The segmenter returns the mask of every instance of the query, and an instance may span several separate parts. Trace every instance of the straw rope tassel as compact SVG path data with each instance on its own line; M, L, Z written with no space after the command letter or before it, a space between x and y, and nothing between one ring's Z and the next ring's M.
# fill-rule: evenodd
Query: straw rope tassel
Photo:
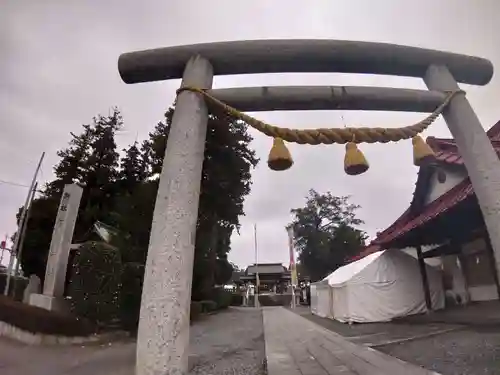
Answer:
M357 175L361 174L365 172L369 169L369 165L365 157L354 142L350 142L346 144L346 152L344 160L344 170L346 174L351 175Z
M276 171L282 171L290 168L293 164L293 159L284 141L310 145L339 143L346 144L346 153L344 161L345 172L350 175L357 175L365 172L369 168L369 164L361 151L357 148L357 143L381 143L394 142L412 138L414 163L417 167L435 159L434 153L430 147L419 135L435 121L453 98L456 94L464 94L463 90L449 91L444 91L447 95L443 102L429 115L424 119L412 125L396 128L371 128L363 127L341 128L293 129L275 126L265 123L238 110L222 102L213 96L205 89L186 86L177 90L177 95L184 91L190 91L202 95L206 100L208 105L222 111L230 116L243 122L266 135L274 138L273 145L269 154L268 161L269 168Z
M435 155L433 151L427 143L419 136L416 136L412 138L413 149L413 153L414 165L419 167L435 160Z
M273 145L270 151L268 158L268 164L269 168L275 171L281 171L289 169L293 164L293 160L290 153L283 140L283 139L276 137L273 141Z

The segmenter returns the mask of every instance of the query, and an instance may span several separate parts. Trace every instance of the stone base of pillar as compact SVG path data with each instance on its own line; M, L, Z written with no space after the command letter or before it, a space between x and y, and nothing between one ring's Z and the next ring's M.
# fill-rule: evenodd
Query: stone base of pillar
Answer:
M69 307L66 300L60 297L55 297L42 294L31 294L30 296L29 303L30 305L39 307L50 311L65 312L69 312Z

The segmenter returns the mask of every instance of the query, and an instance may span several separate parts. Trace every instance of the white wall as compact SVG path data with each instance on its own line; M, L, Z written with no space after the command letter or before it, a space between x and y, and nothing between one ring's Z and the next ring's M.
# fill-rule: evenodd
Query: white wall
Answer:
M452 277L452 292L456 295L460 296L461 300L463 304L468 302L470 298L464 275L459 263L457 255L449 255L447 256L442 256L443 266L443 270Z
M495 283L485 285L467 285L470 298L471 301L480 301L497 300L498 298L497 288ZM465 255L483 254L487 253L487 246L486 242L484 238L479 238L462 245L462 253ZM474 261L473 258L475 257L466 256L465 261L469 262ZM486 267L488 268L483 271L488 273L492 272L490 268ZM483 267L487 265L487 263L483 263ZM467 275L465 278L467 279Z
M483 301L498 300L498 295L496 285L471 286L468 287L469 296L471 301Z
M440 183L437 178L438 173L434 172L432 175L429 188L425 202L426 205L430 203L451 189L466 178L467 174L465 169L457 171L455 170L451 171L443 168L443 171L446 175L446 180L444 183Z

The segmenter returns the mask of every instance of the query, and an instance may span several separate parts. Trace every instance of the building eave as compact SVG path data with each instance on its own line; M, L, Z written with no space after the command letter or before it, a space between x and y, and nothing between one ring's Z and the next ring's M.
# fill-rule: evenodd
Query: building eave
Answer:
M427 137L426 142L436 154L436 162L431 165L420 167L419 169L412 200L409 206L397 220L383 231L378 233L377 237L356 256L351 258L350 261L356 260L382 249L389 248L394 241L399 236L423 224L444 213L449 209L474 194L470 180L467 178L434 201L425 206L425 200L429 190L431 179L437 168L465 168L463 160L458 153L458 149L454 139L450 139L431 137ZM486 132L500 157L500 120Z

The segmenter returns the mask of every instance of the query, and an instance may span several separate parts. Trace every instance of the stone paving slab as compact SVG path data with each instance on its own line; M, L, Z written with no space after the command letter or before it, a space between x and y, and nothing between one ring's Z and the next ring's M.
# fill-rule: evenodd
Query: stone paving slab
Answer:
M435 372L413 365L382 353L374 349L354 344L341 336L328 330L282 307L264 307L263 314L268 375L371 375L440 375Z

